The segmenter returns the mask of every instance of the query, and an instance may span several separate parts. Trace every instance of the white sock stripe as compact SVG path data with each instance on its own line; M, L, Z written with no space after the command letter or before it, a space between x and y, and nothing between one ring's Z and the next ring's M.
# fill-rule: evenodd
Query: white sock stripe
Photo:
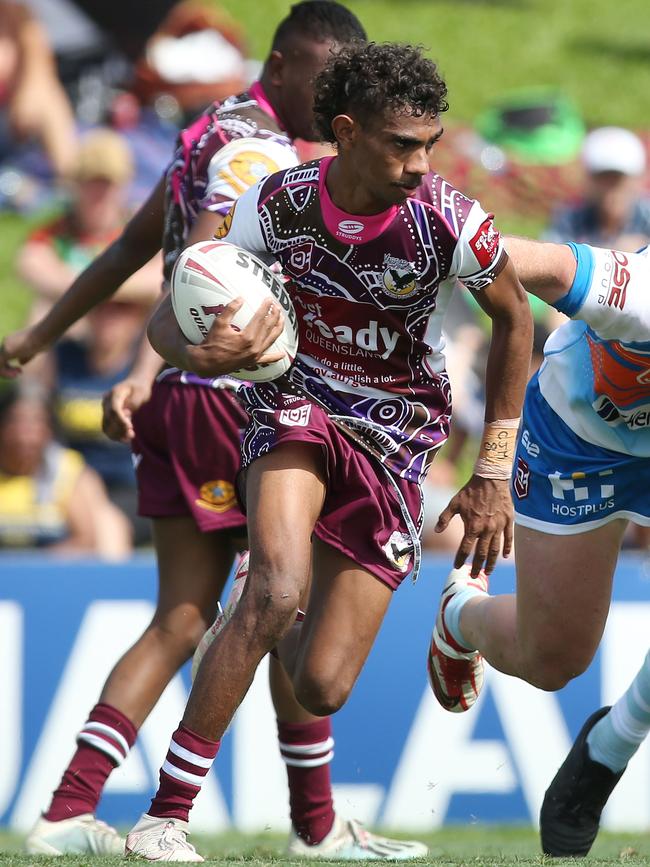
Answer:
M130 748L128 743L122 734L114 728L108 725L94 721L87 721L83 727L82 732L94 732L106 735L116 742L122 749L125 757L128 755Z
M302 767L306 768L315 767L329 763L332 759L334 755L334 751L333 750L318 758L304 759L294 758L283 755L282 757L286 765L296 767Z
M205 779L205 775L198 775L190 773L174 766L166 759L162 766L162 771L166 773L169 776L183 782L196 786L200 788Z
M201 756L179 745L172 739L169 746L169 751L178 757L201 768L209 769L215 759Z
M121 765L125 757L118 748L103 738L88 732L83 731L77 736L77 741L82 741L86 743L99 751L104 753L116 762L117 766Z
M646 714L650 714L650 705L644 700L639 687L635 679L632 685L632 695L633 701L637 704L641 711Z
M279 747L282 752L292 753L296 755L314 755L332 750L334 746L334 739L330 736L327 740L312 744L287 744L283 742L279 741Z

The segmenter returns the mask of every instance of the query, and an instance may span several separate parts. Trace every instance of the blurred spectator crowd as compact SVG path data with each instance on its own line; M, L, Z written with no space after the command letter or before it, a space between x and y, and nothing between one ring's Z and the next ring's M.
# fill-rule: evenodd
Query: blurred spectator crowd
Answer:
M21 215L47 214L28 235L16 258L16 271L32 300L29 318L34 322L62 295L77 274L118 235L133 208L140 204L166 168L178 130L209 102L243 90L255 75L240 29L215 6L181 0L150 0L130 5L127 16L105 0L0 0L0 208ZM147 523L137 517L135 482L129 446L106 439L101 430L101 396L128 373L150 309L160 290L161 262L155 258L128 281L111 300L91 312L48 355L31 362L20 382L0 389L0 548L46 547L52 551L120 558L150 541ZM518 233L511 215L522 216L521 234L530 234L530 214L536 214L535 234L557 241L571 240L632 251L650 243L650 198L647 191L646 143L631 131L607 126L580 136L577 153L561 163L518 159L503 143L488 141L472 129L451 126L433 156L435 169L498 215L508 212L508 231ZM454 420L451 438L433 463L426 486L425 548L455 550L463 532L457 517L442 536L433 532L440 511L470 473L483 420L482 382L488 343L488 322L470 295L460 288L450 308L446 328L448 364L454 396ZM533 306L536 328L531 372L541 363L544 341L560 317L540 303ZM629 545L650 545L647 532L632 528ZM542 116L517 109L515 122Z

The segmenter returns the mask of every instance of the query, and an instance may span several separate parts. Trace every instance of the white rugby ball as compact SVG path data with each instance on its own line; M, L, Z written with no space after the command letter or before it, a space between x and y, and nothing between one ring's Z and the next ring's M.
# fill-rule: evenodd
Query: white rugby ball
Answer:
M284 330L266 352L285 352L284 358L276 362L233 371L230 375L243 380L262 381L273 380L287 371L293 362L298 348L298 325L295 310L283 283L273 271L259 259L245 250L227 242L215 240L199 242L186 248L176 260L171 279L171 301L178 324L188 341L194 344L202 343L215 318L228 303L240 296L245 301L233 318L232 326L239 329L245 328L262 303L275 299L284 311Z

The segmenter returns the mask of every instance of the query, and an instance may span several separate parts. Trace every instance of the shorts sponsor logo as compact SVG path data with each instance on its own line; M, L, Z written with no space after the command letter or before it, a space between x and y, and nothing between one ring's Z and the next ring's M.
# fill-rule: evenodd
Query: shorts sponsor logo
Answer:
M529 457L534 458L538 457L540 453L540 449L539 445L531 441L529 431L524 428L521 438L521 445L526 451Z
M401 572L407 572L410 566L413 547L411 539L408 535L398 531L394 531L387 542L382 548L389 562Z
M306 427L309 421L311 412L311 404L303 405L305 406L289 409L284 409L280 411L279 418L279 422L285 426Z
M530 476L530 470L528 465L524 459L518 456L513 485L514 492L519 499L523 499L528 496L529 492Z
M346 240L350 240L361 241L364 228L364 224L361 222L353 220L342 220L337 227L337 236L342 237Z
M484 269L493 264L496 255L499 249L500 237L499 233L492 221L492 216L488 215L470 241L470 246L480 266Z
M214 512L221 513L229 510L235 506L237 502L233 484L225 480L213 480L204 483L201 487L199 493L199 498L194 502L200 507Z
M564 501L560 503L552 502L551 507L552 514L564 517L594 517L599 513L611 510L615 507L615 487L612 480L613 472L610 468L588 477L583 471L562 475L557 471L548 475L552 490L553 500Z

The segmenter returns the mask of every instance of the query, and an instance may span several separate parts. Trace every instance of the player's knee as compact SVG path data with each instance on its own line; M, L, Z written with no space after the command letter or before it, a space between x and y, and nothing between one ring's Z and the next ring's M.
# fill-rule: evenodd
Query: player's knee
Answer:
M192 605L183 605L171 611L157 612L149 628L159 643L181 658L189 658L196 648L206 630L210 625L216 613L213 609L209 614Z
M249 578L248 585L236 613L248 635L253 635L264 649L269 650L279 642L289 630L295 621L300 601L300 592L294 581L283 578L274 579L270 576L266 580L258 582Z
M589 665L589 661L576 656L572 657L567 655L560 657L556 654L538 654L536 658L530 661L526 668L526 680L534 686L545 691L553 692L564 688L570 681L584 672Z
M336 713L347 702L351 689L351 685L347 685L343 677L311 676L305 673L300 673L294 680L294 689L297 700L307 711L317 716L326 716Z

